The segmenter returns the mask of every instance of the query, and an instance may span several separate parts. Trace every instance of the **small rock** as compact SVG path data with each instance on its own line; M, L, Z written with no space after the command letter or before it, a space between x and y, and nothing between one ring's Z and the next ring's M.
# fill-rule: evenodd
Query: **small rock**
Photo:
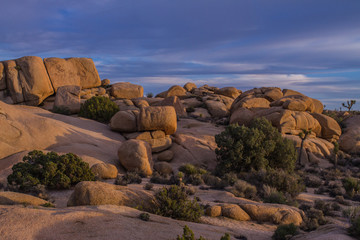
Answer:
M98 164L94 164L91 168L91 170L95 175L96 176L103 179L113 179L117 177L118 171L115 165L111 164L103 163L96 163Z
M161 174L165 175L169 175L174 172L173 171L172 167L169 163L165 162L158 162L154 164L154 169Z
M157 161L162 161L169 162L173 159L174 155L174 154L171 150L168 150L164 151L159 154L157 159L159 160Z
M216 217L221 216L222 212L222 207L220 206L211 206L207 208L206 209L205 214L208 216L212 217Z
M229 218L241 221L246 221L250 220L250 216L243 210L237 205L233 204L229 204L221 207L222 215Z

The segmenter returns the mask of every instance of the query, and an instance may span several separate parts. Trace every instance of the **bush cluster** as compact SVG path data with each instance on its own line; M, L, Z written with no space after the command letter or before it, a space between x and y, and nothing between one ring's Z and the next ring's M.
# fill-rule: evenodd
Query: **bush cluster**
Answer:
M218 162L217 169L218 174L222 175L229 172L236 171L234 172L248 171L251 169L257 170L264 169L284 169L285 171L292 172L295 166L296 156L295 147L291 141L283 138L276 128L273 127L269 121L264 118L258 118L253 121L249 127L244 126L240 126L236 124L230 125L226 127L225 131L215 136L215 140L218 147L216 150L217 158Z
M91 181L95 179L94 175L90 170L89 165L76 155L71 153L60 155L54 152L50 152L45 154L41 151L34 150L30 152L23 158L23 162L17 163L12 167L13 173L8 176L7 180L10 186L17 186L20 191L29 191L38 185L44 185L48 188L53 189L67 189L79 182L84 181Z
M186 225L185 226L183 229L183 233L182 236L177 236L176 240L206 240L205 238L201 236L197 239L196 239L194 234L192 230ZM229 240L231 239L229 234L227 232L225 235L220 238L220 240Z
M198 222L200 218L203 213L203 210L199 204L196 199L192 200L188 199L185 188L176 185L172 185L168 188L164 187L155 194L155 206L152 211L155 214L180 220Z
M113 102L108 98L101 96L97 96L89 99L82 105L80 111L79 116L95 120L100 122L107 123L108 123L113 116L119 111L119 107Z
M298 229L292 222L291 224L283 225L279 225L276 230L273 236L272 235L272 239L277 240L286 240L297 234L298 230Z
M133 183L140 184L142 181L142 179L139 173L135 171L130 171L123 175L118 175L115 181L115 183L116 185L127 186L127 184L131 184Z

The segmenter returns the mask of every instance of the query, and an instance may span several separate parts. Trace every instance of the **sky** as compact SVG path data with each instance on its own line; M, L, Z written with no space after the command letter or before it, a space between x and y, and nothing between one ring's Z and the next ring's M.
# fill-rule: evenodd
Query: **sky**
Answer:
M158 93L167 89L173 85L182 85L190 81L200 86L204 84L220 87L232 86L244 91L256 87L268 86L293 89L320 100L325 104L327 109L339 109L342 102L352 99L358 100L355 109L360 110L360 0L354 0L108 0L15 0L2 1L0 19L0 61L26 56L55 57L89 57L94 60L101 79L108 78L112 83L126 81L143 85L145 93Z

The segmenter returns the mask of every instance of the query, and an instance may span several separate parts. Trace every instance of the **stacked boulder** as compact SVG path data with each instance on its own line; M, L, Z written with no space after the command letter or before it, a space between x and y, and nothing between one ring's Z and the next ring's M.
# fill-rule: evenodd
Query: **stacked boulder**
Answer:
M338 140L341 134L341 129L338 123L332 118L322 114L323 106L321 102L315 99L306 96L298 92L287 89L282 90L274 87L265 87L261 88L255 88L245 92L236 98L231 107L230 124L238 123L246 125L250 123L254 118L263 117L267 119L286 137L294 141L299 148L301 140L298 136L303 130L312 130L311 135L305 143L305 148L307 152L311 152L319 157L329 157L331 153L330 151L334 145L330 143Z
M83 89L98 87L101 85L101 81L93 61L88 58L70 58L66 59L56 58L45 58L44 60L39 57L33 56L28 56L17 59L4 61L0 62L0 100L10 104L23 104L36 106L42 103L45 99L58 91L58 89L64 86L77 86Z

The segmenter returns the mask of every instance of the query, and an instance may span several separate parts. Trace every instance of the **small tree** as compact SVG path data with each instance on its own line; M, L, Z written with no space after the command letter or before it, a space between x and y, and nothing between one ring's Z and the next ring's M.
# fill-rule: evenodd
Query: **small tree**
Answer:
M342 103L342 106L348 109L349 113L351 110L351 109L356 102L356 100L348 100L345 105L345 103Z
M310 129L308 130L302 129L302 131L303 132L299 133L299 137L301 138L301 145L299 151L298 160L298 164L301 165L301 160L303 147L304 143L308 136L309 135L311 134L312 130Z

